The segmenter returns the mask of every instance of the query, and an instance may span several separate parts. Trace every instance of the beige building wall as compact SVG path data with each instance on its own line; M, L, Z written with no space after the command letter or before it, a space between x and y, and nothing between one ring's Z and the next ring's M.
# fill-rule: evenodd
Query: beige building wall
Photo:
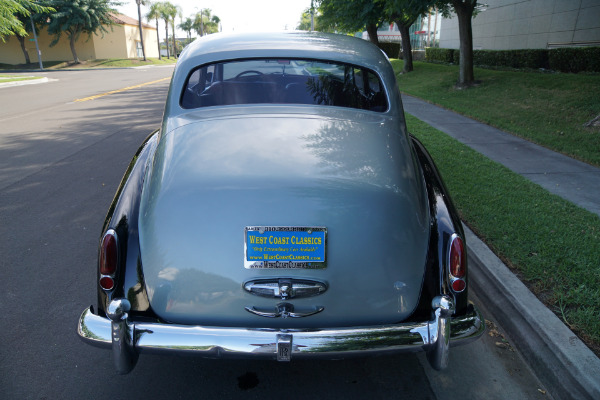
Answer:
M139 30L138 26L126 24L112 26L112 31L108 27L108 33L94 35L88 40L88 35L82 35L75 44L75 49L80 60L116 58L138 58L137 45L139 41ZM43 61L72 61L73 57L67 35L63 34L59 42L55 46L50 47L53 37L44 29L38 33L38 39ZM17 38L13 36L5 37L6 43L0 42L0 64L25 64L25 58ZM143 27L145 51L147 57L158 58L158 48L155 28ZM32 63L38 63L37 52L32 34L25 38L25 45Z
M50 43L54 40L54 36L48 34L46 30L43 30L38 33L38 41L42 57L42 61L69 61L73 59L69 41L67 35L63 34L56 46L50 47ZM6 43L0 42L0 63L11 64L22 64L26 62L18 40L15 36L5 37ZM75 44L75 49L80 60L84 60L94 58L94 44L92 40L88 40L87 36L82 35ZM38 63L38 57L35 42L29 39L33 39L33 33L30 36L25 38L25 46L29 54L31 63Z
M480 13L472 20L473 38L473 48L494 50L540 48L546 48L570 46L600 45L600 0L487 0ZM454 14L451 19L443 19L441 24L440 47L447 48L459 48L458 20Z
M112 30L108 28L108 32L100 35L94 35L92 39L95 47L95 58L99 59L118 58L128 58L127 44L126 42L125 27L122 25L113 25Z

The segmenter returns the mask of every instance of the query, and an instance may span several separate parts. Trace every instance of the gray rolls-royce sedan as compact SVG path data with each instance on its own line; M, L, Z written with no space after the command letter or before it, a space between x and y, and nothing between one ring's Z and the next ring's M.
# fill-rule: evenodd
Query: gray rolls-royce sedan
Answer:
M213 34L196 41L183 51L173 74L161 128L148 137L133 158L109 210L99 242L97 304L86 309L79 319L78 334L88 344L111 348L118 373L127 373L134 367L141 353L195 354L208 357L269 358L280 361L314 357L331 358L397 352L426 351L433 367L440 370L448 364L449 347L478 338L486 328L480 312L469 302L466 246L461 224L434 163L421 143L407 132L399 90L390 62L380 49L366 41L342 35L290 32L273 34Z

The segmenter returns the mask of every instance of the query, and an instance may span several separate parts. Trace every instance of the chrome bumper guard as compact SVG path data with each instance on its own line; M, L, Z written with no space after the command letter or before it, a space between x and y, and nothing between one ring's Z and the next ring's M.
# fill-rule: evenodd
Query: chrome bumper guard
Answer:
M97 347L112 348L116 368L119 373L124 374L132 370L140 353L179 353L194 354L211 358L270 358L288 362L292 358L342 358L357 355L425 351L433 368L439 370L444 369L448 363L449 347L467 343L479 337L485 331L485 322L479 310L474 305L466 315L451 317L454 307L451 298L439 295L432 303L434 317L430 322L416 323L405 323L375 326L303 330L288 330L193 326L157 323L133 322L128 319L129 303L126 299L112 300L107 311L108 318L93 314L90 307L83 312L78 322L78 334L84 341Z

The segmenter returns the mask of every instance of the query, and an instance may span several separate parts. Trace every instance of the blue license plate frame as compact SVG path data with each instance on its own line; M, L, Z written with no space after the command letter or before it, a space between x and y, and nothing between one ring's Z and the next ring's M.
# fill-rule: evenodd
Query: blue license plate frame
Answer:
M249 269L326 269L327 227L299 227L277 226L246 226L244 236L244 268Z

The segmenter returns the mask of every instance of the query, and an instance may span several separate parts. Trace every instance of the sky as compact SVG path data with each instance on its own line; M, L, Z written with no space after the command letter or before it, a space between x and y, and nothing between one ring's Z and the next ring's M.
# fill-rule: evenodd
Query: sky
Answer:
M212 14L220 18L223 32L273 31L279 31L287 29L291 30L295 29L299 22L303 11L310 7L311 0L169 0L172 4L181 6L183 18L191 17L200 11L200 9L209 8ZM138 18L136 0L122 0L124 4L116 9L121 13L136 19ZM150 8L141 6L143 22L147 22L144 16ZM164 23L159 23L159 31L162 40L164 34ZM183 37L187 35L179 30L175 36ZM176 17L176 25L182 22ZM155 21L149 23L154 26Z

